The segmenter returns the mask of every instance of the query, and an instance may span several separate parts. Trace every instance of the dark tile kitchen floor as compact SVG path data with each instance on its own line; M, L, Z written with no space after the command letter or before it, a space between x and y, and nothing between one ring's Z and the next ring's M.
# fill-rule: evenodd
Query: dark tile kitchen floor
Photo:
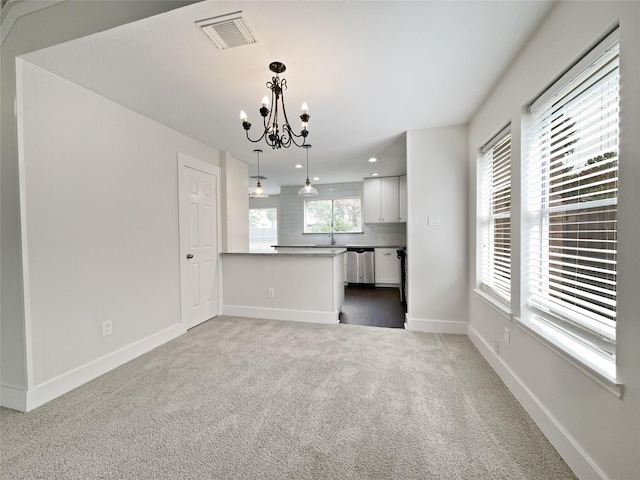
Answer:
M404 328L405 316L405 309L400 301L398 288L347 286L345 290L345 299L340 316L340 323L382 327L393 328Z

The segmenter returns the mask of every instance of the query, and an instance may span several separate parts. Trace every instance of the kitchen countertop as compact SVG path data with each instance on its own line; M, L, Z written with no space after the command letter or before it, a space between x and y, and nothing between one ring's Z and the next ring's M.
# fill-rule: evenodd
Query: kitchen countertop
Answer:
M329 257L336 256L346 253L346 247L337 247L333 246L329 252L325 249L313 252L285 252L281 251L267 252L223 252L219 255L251 256L269 256L274 257L297 256L310 256Z
M394 245L364 245L342 244L331 245L327 244L295 244L293 245L272 245L272 247L277 248L337 248L397 248L404 248L404 246Z

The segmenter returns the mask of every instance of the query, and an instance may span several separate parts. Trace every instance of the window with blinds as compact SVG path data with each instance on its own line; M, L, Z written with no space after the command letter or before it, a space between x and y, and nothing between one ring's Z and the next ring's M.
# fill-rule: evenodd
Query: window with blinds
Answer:
M528 238L528 287L530 308L548 323L606 356L615 356L616 325L618 156L619 90L618 55L619 45L616 31L605 39L531 106L532 134L528 147L528 205L531 223Z
M480 288L505 304L509 305L511 294L511 136L509 126L481 148L481 155L479 165L479 197L478 201L479 209L480 259L481 263L480 274Z

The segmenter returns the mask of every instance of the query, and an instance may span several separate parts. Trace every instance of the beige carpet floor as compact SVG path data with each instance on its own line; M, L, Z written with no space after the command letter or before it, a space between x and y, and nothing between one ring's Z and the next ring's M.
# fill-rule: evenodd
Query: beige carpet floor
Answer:
M2 479L383 479L571 479L574 475L466 336L414 333L403 330L345 325L318 325L220 316L193 329L186 334L26 414L4 409L0 411Z

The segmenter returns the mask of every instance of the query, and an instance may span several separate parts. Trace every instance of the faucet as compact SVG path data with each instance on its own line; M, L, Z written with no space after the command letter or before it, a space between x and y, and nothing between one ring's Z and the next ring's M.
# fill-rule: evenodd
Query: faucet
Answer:
M333 227L330 231L329 235L330 237L330 243L331 245L335 245L336 242L335 241Z

